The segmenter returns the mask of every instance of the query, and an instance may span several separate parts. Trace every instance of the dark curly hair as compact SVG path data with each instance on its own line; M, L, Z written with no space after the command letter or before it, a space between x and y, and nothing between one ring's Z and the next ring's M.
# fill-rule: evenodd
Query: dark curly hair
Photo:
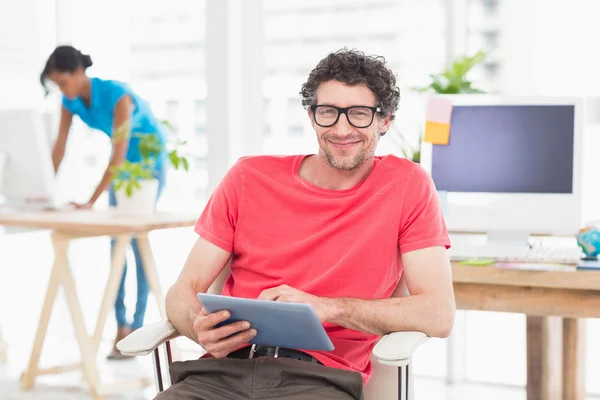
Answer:
M331 80L335 80L349 85L364 84L374 93L378 102L378 106L382 108L381 115L389 116L394 120L400 97L400 92L396 84L396 78L391 70L387 68L385 58L380 56L368 56L363 52L355 49L349 50L345 48L329 54L323 59L318 64L311 72L306 82L302 86L300 93L302 97L302 106L308 107L316 103L316 93L320 84Z

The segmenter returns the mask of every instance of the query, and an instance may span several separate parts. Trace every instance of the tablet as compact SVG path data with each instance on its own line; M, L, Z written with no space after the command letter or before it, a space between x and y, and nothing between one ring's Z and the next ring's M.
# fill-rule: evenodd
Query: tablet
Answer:
M257 329L257 335L248 343L260 345L285 347L295 349L332 351L334 347L323 326L312 307L307 304L279 302L264 300L247 299L221 295L198 293L198 298L208 313L212 313L224 310L228 310L231 314L230 318L219 325L240 321L249 321L252 328Z

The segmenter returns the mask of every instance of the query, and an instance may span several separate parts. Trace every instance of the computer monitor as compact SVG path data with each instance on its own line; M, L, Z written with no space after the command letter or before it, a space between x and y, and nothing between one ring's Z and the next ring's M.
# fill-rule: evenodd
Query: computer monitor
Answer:
M44 128L43 116L40 112L33 109L22 109L4 110L0 109L0 160L3 164L0 168L0 205L7 206L55 206L55 176L51 156L51 146L48 135Z
M530 235L573 235L583 226L582 205L583 100L576 98L531 97L513 97L482 95L445 96L452 104L449 145L433 145L425 143L422 150L422 164L430 173L438 191L443 192L446 200L446 221L449 232L464 232L487 233L488 237L529 239Z

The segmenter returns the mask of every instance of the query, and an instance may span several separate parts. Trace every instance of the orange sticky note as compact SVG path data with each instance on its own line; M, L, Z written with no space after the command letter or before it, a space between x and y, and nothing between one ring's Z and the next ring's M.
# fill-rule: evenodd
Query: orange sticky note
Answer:
M450 129L450 124L446 123L440 123L436 122L426 121L424 137L424 141L432 144L439 145L446 145L449 143Z

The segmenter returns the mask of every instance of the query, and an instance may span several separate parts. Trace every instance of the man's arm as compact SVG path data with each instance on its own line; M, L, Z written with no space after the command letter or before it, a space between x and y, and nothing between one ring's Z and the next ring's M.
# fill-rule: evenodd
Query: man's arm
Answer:
M68 136L72 122L73 114L63 106L61 108L61 114L58 133L56 141L54 143L52 150L52 160L55 173L57 173L61 163L64 157L66 146Z
M88 206L92 206L109 186L112 178L112 167L122 164L125 159L128 147L131 125L131 116L133 104L129 95L124 95L116 104L113 113L113 136L112 140L113 148L111 158L99 184L88 202Z
M202 238L199 238L191 250L181 272L176 281L166 294L166 311L168 319L178 332L198 343L198 335L194 327L194 322L203 314L201 304L195 294L200 292L205 293L226 265L232 253L226 251Z
M404 269L404 277L410 296L404 296L399 286L390 299L366 300L350 298L326 298L313 296L286 286L265 290L259 298L281 301L310 303L322 321L336 324L351 329L375 334L381 336L389 333L401 331L419 331L433 337L447 337L452 329L455 311L455 304L450 263L445 248L440 246L411 251L400 256Z

